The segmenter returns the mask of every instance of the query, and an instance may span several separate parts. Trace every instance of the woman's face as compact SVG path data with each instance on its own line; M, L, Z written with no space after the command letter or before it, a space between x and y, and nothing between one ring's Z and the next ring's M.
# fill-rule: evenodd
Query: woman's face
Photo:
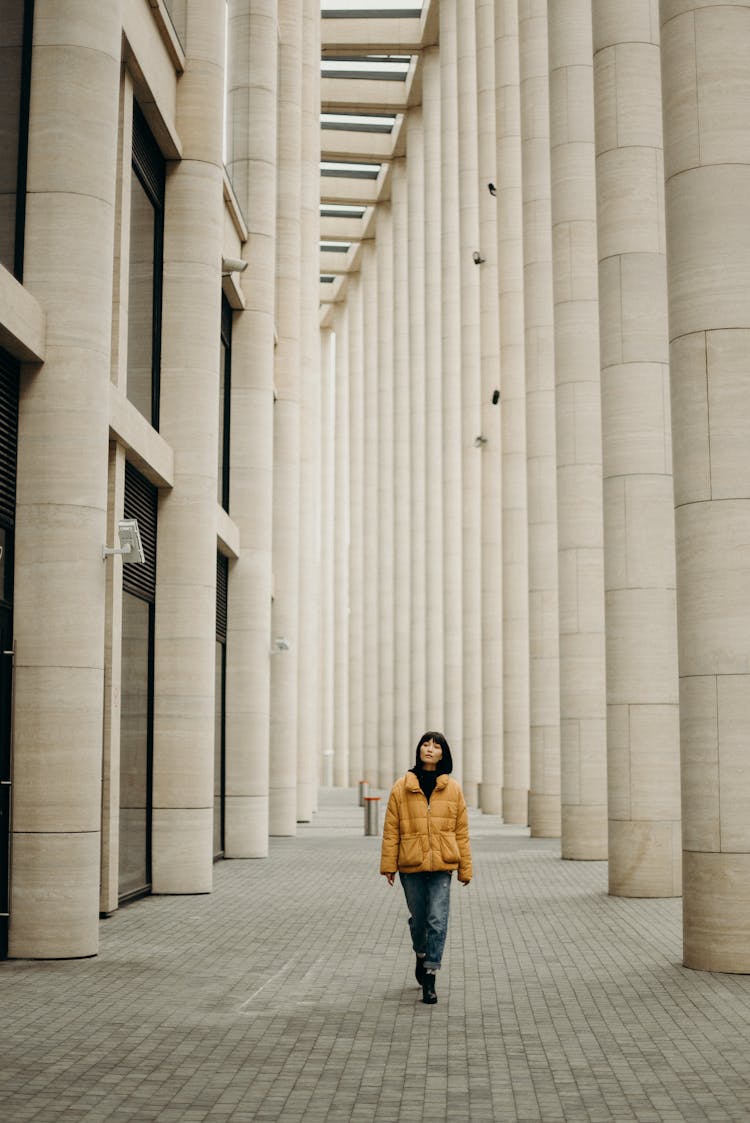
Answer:
M433 739L420 744L420 759L426 770L435 770L439 762L442 758L442 748Z

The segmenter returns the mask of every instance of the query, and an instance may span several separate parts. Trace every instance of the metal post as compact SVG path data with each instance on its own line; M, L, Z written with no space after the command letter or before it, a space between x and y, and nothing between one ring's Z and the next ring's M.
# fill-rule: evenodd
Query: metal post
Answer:
M377 836L379 833L379 806L380 797L365 797L364 807L365 809L365 836Z
M364 807L365 805L364 801L367 796L369 788L369 784L367 780L359 780L359 806Z

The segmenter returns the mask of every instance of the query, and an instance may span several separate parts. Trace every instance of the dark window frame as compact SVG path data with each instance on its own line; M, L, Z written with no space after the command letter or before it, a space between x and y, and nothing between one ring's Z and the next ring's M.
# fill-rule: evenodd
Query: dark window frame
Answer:
M29 125L34 4L34 0L25 0L24 7L21 70L20 81L21 85L16 180L15 232L13 273L16 279L22 284L24 263L26 203Z
M233 312L226 297L222 294L221 329L221 340L224 350L224 388L223 415L220 419L219 439L221 443L222 455L221 505L225 511L229 512L230 489L230 443L231 421L231 373Z
M219 780L220 812L219 847L214 853L214 861L220 860L224 856L225 844L226 767L226 696L227 674L227 624L229 569L228 559L217 551L216 637L216 642L219 646L218 656L221 660L221 694L214 702L221 707L219 764L220 772ZM214 799L216 794L216 783L214 779Z
M166 162L149 128L144 115L135 100L133 106L132 147L132 169L154 209L153 284L152 325L151 418L147 419L155 430L159 429L163 277L164 252L164 218L166 187Z

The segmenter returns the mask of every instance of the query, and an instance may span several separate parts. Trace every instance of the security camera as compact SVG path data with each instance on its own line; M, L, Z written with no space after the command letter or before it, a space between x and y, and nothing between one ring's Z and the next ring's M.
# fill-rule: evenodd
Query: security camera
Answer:
M274 646L271 654L275 654L280 652L290 650L290 645L289 641L286 637L280 636L275 638L274 642Z
M228 276L232 273L241 273L247 268L248 262L240 258L222 257L222 276Z

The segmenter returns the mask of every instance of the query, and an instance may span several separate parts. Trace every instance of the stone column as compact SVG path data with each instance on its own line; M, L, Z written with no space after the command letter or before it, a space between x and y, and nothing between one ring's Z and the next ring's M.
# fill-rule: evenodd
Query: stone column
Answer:
M270 790L269 834L288 836L296 834L297 808L299 618L300 469L301 253L302 224L301 219L302 195L301 150L302 124L302 45L303 17L300 5L292 0L279 0L279 75L278 84L276 318L278 340L275 363L276 402L274 409L273 575L272 650L278 637L287 641L288 649L275 651L271 661Z
M393 263L394 415L394 733L392 766L395 775L403 772L406 763L411 763L412 735L411 730L411 657L413 628L411 608L411 503L410 490L411 446L409 340L408 211L406 160L399 159L393 162L392 173Z
M98 951L104 629L106 565L100 553L106 531L110 338L121 37L121 3L109 0L88 8L85 20L49 0L37 0L31 94L33 107L29 137L24 284L46 312L47 359L43 366L21 371L15 554L14 630L16 638L10 956L56 958L89 956Z
M560 835L560 713L559 690L559 619L558 600L554 337L554 314L552 281L551 208L547 5L541 0L519 0L519 33L523 198L524 278L528 521L529 537L530 745L531 783L529 798L529 821L533 837L554 837Z
M443 443L442 366L441 179L441 80L439 50L433 47L426 50L423 57L424 186L425 344L426 454L426 715L424 723L428 729L443 730L446 721L444 672L444 614L443 591L444 569L443 540Z
M350 323L353 318L353 294L355 277L348 279L348 300L336 316L334 455L333 504L334 546L333 570L334 578L334 668L333 691L334 708L333 721L333 782L338 788L354 785L360 777L351 774L350 727L350 582L348 530L349 522L351 476L350 415Z
M502 573L502 474L501 407L495 396L500 387L500 341L498 315L497 198L490 193L489 185L496 189L497 168L496 149L494 0L476 0L476 46L477 68L479 232L479 246L485 259L480 268L481 430L481 542L482 769L478 801L481 809L501 814L502 805L503 697Z
M249 238L242 249L249 267L239 276L247 308L234 318L232 337L232 385L230 483L230 512L240 532L241 554L232 565L227 627L225 854L229 858L267 857L269 825L270 646L272 579L273 419L275 298L277 59L276 0L229 0L228 169L248 226Z
M213 776L215 724L216 528L216 481L218 440L221 264L223 221L223 165L221 125L223 119L225 4L220 0L191 0L186 7L186 68L178 87L177 126L183 145L183 157L166 180L160 432L174 450L174 488L159 497L155 627L152 882L155 893L207 892L212 884ZM196 101L205 111L195 115Z
M600 282L608 725L609 885L612 894L639 897L676 895L680 893L680 805L673 498L668 391L669 374L658 11L658 0L628 10L609 1L595 7L594 24Z
M347 294L349 342L348 355L349 391L349 455L348 466L349 486L348 507L349 529L348 572L349 581L348 616L349 769L349 783L355 785L365 777L364 766L364 515L365 403L363 310L363 286L361 272L349 277Z
M442 376L443 512L443 572L445 733L452 750L455 778L463 782L463 603L462 462L461 279L460 208L459 172L456 156L459 147L457 10L454 0L440 0L441 179Z
M319 428L321 560L320 596L321 600L320 625L319 735L320 755L314 778L316 783L328 788L333 787L334 743L335 578L334 516L333 495L334 486L336 447L333 396L335 392L335 357L337 344L335 327L333 325L320 328L320 424Z
M378 564L379 560L379 406L379 348L378 260L375 245L370 240L362 248L364 386L364 476L363 499L364 521L363 546L363 586L364 766L363 778L373 787L377 787L379 768L379 677L379 652L380 636Z
M596 190L591 0L569 0L549 7L552 210L554 271L560 645L562 857L569 859L607 859L606 689L605 672L601 408L599 346Z
M481 434L481 375L480 271L484 266L475 264L473 255L481 249L479 232L477 78L475 13L473 3L465 3L457 9L457 56L458 137L461 351L460 366L461 388L461 430L462 604L463 616L461 629L463 682L462 716L463 760L463 789L468 805L477 806L482 763L482 513L482 444L476 441Z
M427 187L425 180L425 130L422 106L409 110L407 124L408 257L409 357L410 466L411 500L410 523L411 538L410 551L411 654L409 743L414 745L425 728L427 704L426 681L427 655L426 580L427 570L426 547L427 462L426 333L427 309L425 296L427 280L425 269L425 199Z
M503 621L504 743L502 812L507 823L528 823L529 744L528 557L524 324L519 52L518 35L518 0L495 0L495 22L497 167L499 325L502 381L501 390L503 541ZM497 814L498 807L488 791L482 808Z
M394 779L394 613L394 363L393 225L391 202L378 203L375 250L377 263L377 423L377 480L378 502L376 565L378 637L378 701L377 714L378 736L378 786L389 791Z
M320 762L321 544L321 451L320 442L321 386L319 310L320 88L320 8L318 0L304 0L303 9L301 187L300 386L300 431L299 655L297 759L297 821L310 822L316 805Z
M684 872L684 961L689 968L750 973L750 821L747 812L750 787L746 756L750 727L750 407L746 362L750 337L750 227L747 220L747 196L750 183L750 120L747 59L750 46L750 2L722 6L698 1L661 4L661 51L664 126L672 418L676 526Z

